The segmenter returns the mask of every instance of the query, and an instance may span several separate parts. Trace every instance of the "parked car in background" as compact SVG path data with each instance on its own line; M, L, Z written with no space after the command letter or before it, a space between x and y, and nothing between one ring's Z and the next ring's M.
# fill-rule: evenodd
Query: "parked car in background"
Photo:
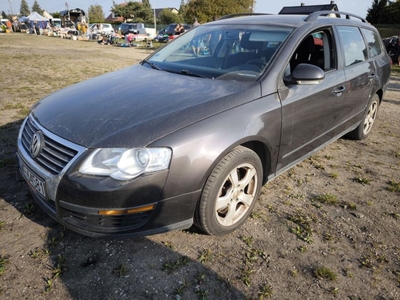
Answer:
M177 25L177 23L171 23L165 28L159 31L155 39L156 40L160 42L168 42L169 40L173 39L173 37L175 34L175 29ZM183 24L185 32L191 29L191 25L185 24Z
M120 30L122 35L125 35L129 33L129 32L134 33L134 32L136 33L140 30L138 29L143 29L144 31L144 24L142 23L122 23L120 26Z
M383 42L388 53L393 63L400 63L399 61L400 49L400 41L399 36L393 36L391 37L390 37L383 39Z
M244 223L255 207L261 188L264 184L344 135L356 140L363 140L370 134L389 83L391 63L378 31L363 19L352 14L335 11L335 17L330 17L331 11L320 11L307 15L263 15L231 16L197 26L153 53L138 64L82 82L51 94L37 103L23 123L19 132L17 156L21 173L29 185L32 195L43 210L62 225L84 235L95 236L140 236L196 226L209 235L223 235L234 231Z
M94 33L97 33L105 35L107 34L114 33L114 29L112 25L108 23L94 23L89 25L90 30Z

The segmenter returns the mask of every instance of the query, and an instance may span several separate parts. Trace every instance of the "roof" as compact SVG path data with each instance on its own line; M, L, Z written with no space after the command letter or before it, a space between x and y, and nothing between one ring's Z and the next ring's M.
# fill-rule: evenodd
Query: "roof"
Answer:
M293 14L308 15L314 12L319 11L327 10L334 11L338 11L338 6L331 1L331 3L329 4L315 5L309 5L293 6L283 7L279 14Z
M36 12L32 12L27 18L31 21L48 21L48 18L46 18L42 16L38 13Z

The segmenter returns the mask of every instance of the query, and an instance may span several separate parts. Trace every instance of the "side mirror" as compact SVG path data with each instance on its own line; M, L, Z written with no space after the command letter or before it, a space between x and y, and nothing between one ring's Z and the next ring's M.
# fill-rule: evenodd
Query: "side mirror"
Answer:
M325 76L325 72L320 68L317 66L309 64L302 63L295 67L295 68L292 73L292 78L296 83L300 85L311 84L319 84L323 80Z

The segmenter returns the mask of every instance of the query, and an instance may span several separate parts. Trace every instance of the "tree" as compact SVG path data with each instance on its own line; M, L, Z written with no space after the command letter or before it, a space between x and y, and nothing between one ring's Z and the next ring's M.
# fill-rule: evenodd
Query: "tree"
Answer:
M229 14L238 13L248 13L252 12L253 4L256 1L250 0L199 0L193 1L193 0L186 3L184 9L186 10L184 14L184 20L189 24L193 23L195 17L201 23L212 21L215 17L216 18Z
M20 15L22 16L26 16L30 15L30 10L28 4L26 0L21 0L20 11Z
M6 19L7 18L7 14L3 11L1 13L3 19Z
M387 0L373 0L372 7L370 8L368 8L367 13L366 19L369 23L374 24L378 24L382 11L386 6L387 4Z
M90 22L95 23L104 22L105 16L101 5L97 4L95 5L90 5L89 9L88 10L88 15Z
M182 21L181 15L173 13L170 9L165 9L160 13L159 18L160 23L164 24L177 23L181 23Z
M144 23L148 22L149 23L153 22L153 12L150 5L148 5L138 2L134 2L130 1L121 5L117 4L113 1L113 6L111 9L112 12L122 17L124 21L131 19L138 23Z
M150 0L142 0L142 3L144 7L152 9L150 2Z
M37 1L35 0L33 5L32 8L32 12L36 12L40 14L41 16L43 13L43 11Z
M376 24L400 24L400 2L398 1L397 1L383 8L379 16L378 23Z

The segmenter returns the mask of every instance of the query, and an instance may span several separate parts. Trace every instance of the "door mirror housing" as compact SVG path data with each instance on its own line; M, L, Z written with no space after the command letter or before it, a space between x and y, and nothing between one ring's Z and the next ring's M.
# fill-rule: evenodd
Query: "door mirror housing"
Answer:
M309 64L303 63L301 63L294 69L291 75L292 75L292 81L293 81L297 84L301 85L308 84L319 84L323 80L325 76L325 72L320 68L317 66Z

